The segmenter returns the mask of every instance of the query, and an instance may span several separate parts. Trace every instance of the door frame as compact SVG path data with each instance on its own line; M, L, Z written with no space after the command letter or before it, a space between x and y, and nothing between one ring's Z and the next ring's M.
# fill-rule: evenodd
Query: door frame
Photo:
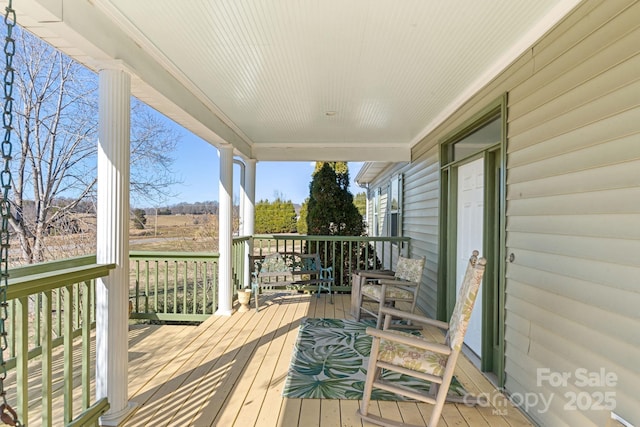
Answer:
M440 141L440 209L437 318L446 321L450 318L456 300L456 267L455 263L457 247L457 194L458 182L457 169L459 165L484 157L485 205L483 224L484 229L482 250L489 260L485 273L481 290L483 299L481 371L496 373L499 387L504 385L505 284L506 207L506 174L507 94L505 93L452 131ZM461 159L453 159L453 145L497 118L501 118L501 136L499 142Z

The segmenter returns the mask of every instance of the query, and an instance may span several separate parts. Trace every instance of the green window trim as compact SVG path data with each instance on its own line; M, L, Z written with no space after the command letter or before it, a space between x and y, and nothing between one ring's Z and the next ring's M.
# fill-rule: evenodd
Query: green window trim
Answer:
M492 371L497 375L498 384L502 386L505 380L504 364L505 302L505 267L504 263L506 242L506 162L507 140L507 94L505 93L456 128L440 140L440 213L437 315L437 319L447 319L455 302L455 264L450 261L456 259L457 226L454 217L457 211L457 190L458 184L457 167L478 158L485 158L485 188L495 188L495 195L488 191L485 195L485 204L484 232L483 255L491 258L491 267L487 269L483 283L483 331L481 370ZM500 142L492 143L481 143L470 149L456 150L456 145L471 135L489 126L494 125L493 129L501 132ZM490 234L494 238L487 238Z

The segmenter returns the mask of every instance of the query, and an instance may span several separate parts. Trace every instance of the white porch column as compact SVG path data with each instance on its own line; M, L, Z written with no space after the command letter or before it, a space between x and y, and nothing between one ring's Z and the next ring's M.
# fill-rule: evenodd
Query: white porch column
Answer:
M256 167L257 161L254 159L245 159L245 185L244 192L246 197L244 205L244 210L245 226L244 231L245 235L251 235L254 233L255 215L255 196L256 174Z
M131 87L129 74L119 69L104 69L99 71L99 121L97 189L97 263L102 264L116 263L116 267L107 277L98 279L96 293L96 399L108 398L110 409L101 419L101 425L116 426L127 416L132 407L128 402L128 349L129 221L130 143L130 105Z
M238 231L240 236L245 236L245 216L244 207L246 199L245 186L245 165L243 161L239 159L234 159L233 163L239 167L240 171L240 186L239 209L239 229Z
M244 189L244 204L243 208L244 228L243 232L245 236L250 236L254 234L255 216L255 191L256 169L256 159L245 159L245 171L243 183ZM249 284L251 280L250 271L251 267L247 261L245 262L244 281L245 284ZM246 241L245 248L245 254L251 254L253 250L253 239Z
M232 300L233 296L232 281L232 262L231 258L232 248L232 208L233 186L233 147L229 145L219 147L220 161L219 196L219 251L220 255L219 262L218 303L218 309L215 314L220 315L232 315Z

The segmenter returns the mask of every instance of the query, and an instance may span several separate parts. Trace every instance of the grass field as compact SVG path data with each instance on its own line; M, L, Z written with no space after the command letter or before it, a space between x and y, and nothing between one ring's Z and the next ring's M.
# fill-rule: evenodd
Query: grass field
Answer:
M218 217L211 215L159 215L157 216L148 216L146 225L144 230L130 228L130 250L136 250L176 251L185 252L197 251L218 252Z
M144 230L130 228L130 250L193 252L218 252L218 217L211 215L158 215L156 224L156 216L147 216L147 223ZM45 250L45 261L56 260L96 253L96 227L95 216L86 216L82 217L81 232L69 232L44 236ZM22 256L20 242L14 235L11 243L10 266L15 267L26 264Z

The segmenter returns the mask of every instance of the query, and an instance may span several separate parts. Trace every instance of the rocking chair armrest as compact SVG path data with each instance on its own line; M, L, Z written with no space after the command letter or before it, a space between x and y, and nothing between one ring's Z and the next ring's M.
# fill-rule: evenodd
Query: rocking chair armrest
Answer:
M447 355L451 354L451 348L445 345L427 341L421 338L403 335L389 331L380 330L372 327L366 327L366 333L375 338L379 338L400 343L441 354Z
M428 325L436 327L445 331L449 329L449 323L441 321L416 314L411 313L389 307L381 307L381 315L390 315L395 318L399 318L413 321L419 323Z
M382 272L378 271L363 270L359 270L355 272L355 273L366 279L388 279L393 277L394 273L393 271Z
M378 280L378 284L382 285L397 286L416 287L420 284L418 282L414 282L402 279L397 279L388 278L384 279L380 279Z

